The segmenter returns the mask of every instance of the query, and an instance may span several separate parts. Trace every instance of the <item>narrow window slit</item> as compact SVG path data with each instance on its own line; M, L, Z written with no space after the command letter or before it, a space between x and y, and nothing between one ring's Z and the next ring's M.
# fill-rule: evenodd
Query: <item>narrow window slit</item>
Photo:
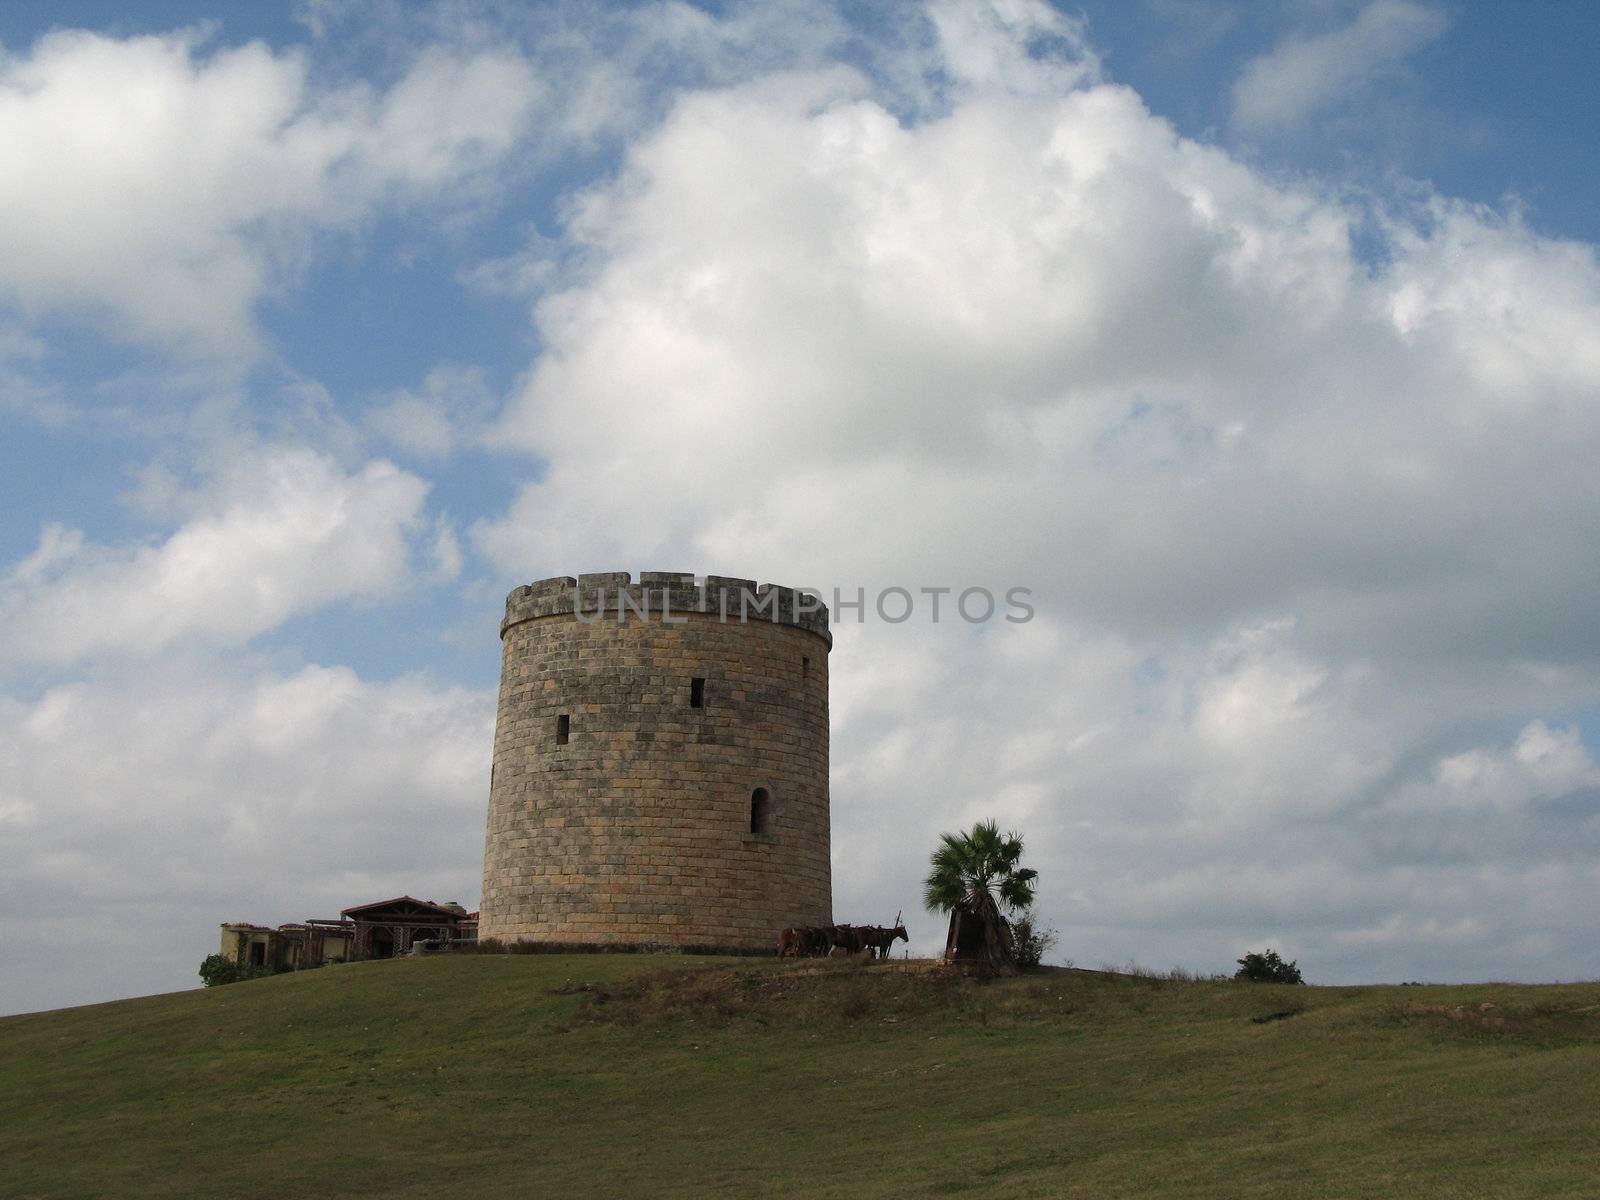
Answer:
M556 732L556 745L568 745L570 732L570 715L562 714L557 717Z
M693 677L691 683L690 704L692 708L704 708L705 681L704 677Z
M770 794L766 788L756 788L751 795L749 828L752 834L765 834L769 832L770 818Z

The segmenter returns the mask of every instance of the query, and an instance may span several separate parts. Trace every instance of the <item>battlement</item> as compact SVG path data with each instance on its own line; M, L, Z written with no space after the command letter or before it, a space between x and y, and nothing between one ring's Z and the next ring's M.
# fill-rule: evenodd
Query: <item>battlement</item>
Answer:
M516 625L539 618L568 615L590 620L679 619L690 613L708 614L729 622L761 620L808 630L831 643L828 612L820 597L798 589L746 579L709 575L701 582L691 573L645 571L635 584L629 572L609 572L547 578L514 589L508 596L500 636Z

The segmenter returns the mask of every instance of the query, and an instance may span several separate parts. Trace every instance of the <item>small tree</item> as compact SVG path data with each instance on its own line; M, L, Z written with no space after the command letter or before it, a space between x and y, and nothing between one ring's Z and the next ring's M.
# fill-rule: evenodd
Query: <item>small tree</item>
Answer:
M1033 884L1038 872L1019 866L1023 846L1020 834L1001 835L995 821L976 824L969 833L941 835L941 843L931 857L931 870L924 884L924 904L929 910L964 915L977 919L983 929L985 954L994 963L1014 963L1017 955L1011 928L1001 909L1025 910L1034 899Z
M1295 961L1284 962L1275 950L1269 948L1263 953L1250 952L1238 960L1239 969L1234 976L1235 980L1292 984L1305 983Z
M200 965L198 973L205 987L211 987L238 982L240 966L232 959L221 954L213 954L206 957Z

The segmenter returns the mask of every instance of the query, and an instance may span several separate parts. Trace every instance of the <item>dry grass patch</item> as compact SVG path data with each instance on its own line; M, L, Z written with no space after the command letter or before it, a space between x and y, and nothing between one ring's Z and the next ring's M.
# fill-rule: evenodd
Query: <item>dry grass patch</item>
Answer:
M569 982L552 990L553 995L579 997L576 1011L556 1028L565 1033L578 1026L659 1026L675 1024L799 1028L830 1027L877 1022L887 1024L935 1024L941 1027L1004 1027L1039 1023L1102 1024L1153 1018L1187 1022L1299 1015L1310 1004L1306 990L1143 973L1112 973L1051 969L1020 977L997 977L953 971L936 962L811 962L654 969L613 982Z
M1514 995L1497 999L1444 1001L1394 1002L1380 1009L1383 1023L1437 1037L1491 1043L1523 1043L1532 1046L1558 1047L1600 1042L1600 1004L1542 999L1521 999Z

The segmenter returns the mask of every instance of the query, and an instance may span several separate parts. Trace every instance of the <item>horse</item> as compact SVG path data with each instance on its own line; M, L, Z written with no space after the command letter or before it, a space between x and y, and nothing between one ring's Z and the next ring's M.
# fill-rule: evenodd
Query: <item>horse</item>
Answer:
M875 951L879 959L889 958L890 951L895 940L909 941L901 916L897 913L896 924L893 928L875 927L867 927L860 930L862 945Z
M827 927L824 931L830 949L842 949L848 954L854 954L862 948L861 931L849 924Z
M778 957L796 957L809 955L813 949L815 933L810 927L793 927L780 930L777 953Z

